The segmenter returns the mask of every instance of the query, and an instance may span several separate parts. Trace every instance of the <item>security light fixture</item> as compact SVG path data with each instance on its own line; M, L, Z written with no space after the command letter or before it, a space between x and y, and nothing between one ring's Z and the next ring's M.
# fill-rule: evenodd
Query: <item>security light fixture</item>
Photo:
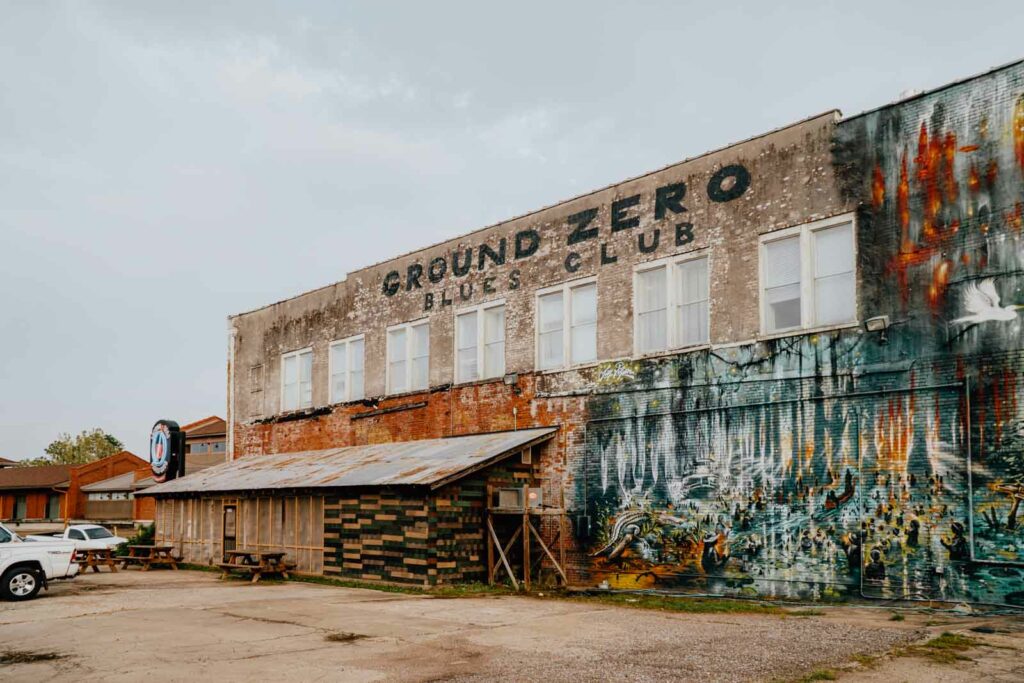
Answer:
M879 333L879 344L887 344L887 331L891 324L888 315L883 315L870 318L864 321L864 327L865 331L870 333L875 332Z
M881 332L886 330L891 325L887 315L881 315L883 316L878 316L867 319L864 323L864 327L867 332Z

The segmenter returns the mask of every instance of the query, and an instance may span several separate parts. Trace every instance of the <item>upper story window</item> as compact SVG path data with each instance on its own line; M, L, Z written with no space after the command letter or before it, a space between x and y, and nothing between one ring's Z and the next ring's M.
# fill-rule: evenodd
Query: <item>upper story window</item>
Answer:
M456 382L469 382L481 379L500 377L505 374L505 301L495 301L456 314Z
M537 365L540 370L557 369L591 362L597 360L597 285L594 279L575 283L571 283L539 291L537 295Z
M761 239L761 312L763 333L772 333L853 322L856 318L856 251L854 219L852 215L845 215L765 235Z
M282 410L293 410L312 406L312 362L313 356L312 349L304 349L281 355L281 400Z
M364 338L362 334L348 339L332 342L330 346L329 364L330 368L330 403L360 400L364 397Z
M429 324L427 320L408 323L389 328L387 334L387 381L388 393L392 394L427 389L429 381Z
M709 295L708 258L704 255L688 255L641 265L636 270L634 288L635 300L634 343L636 354L654 353L670 349L705 344L709 341Z

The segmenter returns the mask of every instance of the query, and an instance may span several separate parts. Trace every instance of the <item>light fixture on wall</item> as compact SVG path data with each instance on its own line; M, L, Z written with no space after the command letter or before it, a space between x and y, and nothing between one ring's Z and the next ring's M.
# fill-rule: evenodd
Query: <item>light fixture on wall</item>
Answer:
M890 320L887 314L866 319L863 325L866 332L872 333L876 332L879 333L879 342L883 344L887 343L887 331L890 326Z

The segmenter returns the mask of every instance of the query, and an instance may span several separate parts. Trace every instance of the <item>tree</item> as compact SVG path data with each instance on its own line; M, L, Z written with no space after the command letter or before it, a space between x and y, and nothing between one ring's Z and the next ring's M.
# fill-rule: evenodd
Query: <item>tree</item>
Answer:
M95 461L121 451L125 448L121 441L97 428L90 431L85 429L78 435L73 437L65 432L45 448L46 456L22 462L26 465L42 465L55 464L78 465Z

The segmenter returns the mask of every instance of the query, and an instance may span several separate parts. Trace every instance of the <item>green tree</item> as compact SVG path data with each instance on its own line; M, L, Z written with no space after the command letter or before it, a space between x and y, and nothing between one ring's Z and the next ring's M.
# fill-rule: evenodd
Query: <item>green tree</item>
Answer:
M23 465L38 465L57 464L78 465L98 460L118 452L124 449L123 443L115 437L97 428L92 430L84 430L78 435L73 437L69 434L63 433L45 448L46 456L28 461L23 461Z

